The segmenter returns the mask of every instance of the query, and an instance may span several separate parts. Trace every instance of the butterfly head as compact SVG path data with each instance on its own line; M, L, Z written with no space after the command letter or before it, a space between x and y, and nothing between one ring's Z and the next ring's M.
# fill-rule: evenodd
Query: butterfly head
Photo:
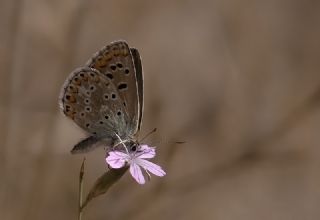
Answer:
M127 146L128 151L132 152L136 152L138 150L139 144L137 141L132 141L128 143Z
M113 145L112 150L116 150L121 151L128 153L135 152L138 150L140 143L136 140L131 138L127 139L121 139L118 134L117 136L116 134L118 141Z

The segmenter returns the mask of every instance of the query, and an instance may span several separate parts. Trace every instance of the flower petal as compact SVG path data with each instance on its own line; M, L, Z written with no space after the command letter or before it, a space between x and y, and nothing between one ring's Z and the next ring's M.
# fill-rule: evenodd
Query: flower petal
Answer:
M143 184L145 183L145 179L143 175L140 167L135 163L131 163L130 166L130 172L132 176L139 184Z
M149 158L154 158L156 154L155 149L154 147L150 147L147 145L141 145L137 153L136 154L137 157L140 158L146 159Z
M117 151L110 151L108 156L106 158L106 162L111 166L109 167L116 168L120 168L124 166L126 161L127 156L128 158L127 154Z
M149 161L142 159L139 158L135 159L136 164L137 164L153 174L157 176L163 177L162 176L166 175L166 173L160 166Z

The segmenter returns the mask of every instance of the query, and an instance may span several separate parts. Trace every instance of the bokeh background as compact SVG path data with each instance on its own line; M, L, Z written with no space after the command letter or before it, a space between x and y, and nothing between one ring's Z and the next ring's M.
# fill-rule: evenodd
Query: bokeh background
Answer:
M59 90L69 73L86 62L93 53L112 41L119 39L126 39L130 46L138 48L142 56L145 78L145 107L142 133L146 133L156 127L159 131L146 141L159 147L156 160L169 174L164 178L155 178L143 187L136 184L128 173L105 195L93 200L84 212L84 219L132 220L181 219L186 220L203 219L218 220L279 219L284 220L301 219L320 220L320 1L278 0L265 1L207 0L193 1L173 0L149 1L113 0L109 1L87 0L0 0L0 214L0 220L77 219L78 178L82 155L72 155L68 152L81 138L85 137L85 133L59 112L58 103ZM85 182L85 193L106 169L103 148L86 155ZM182 145L175 145L174 141L187 141Z

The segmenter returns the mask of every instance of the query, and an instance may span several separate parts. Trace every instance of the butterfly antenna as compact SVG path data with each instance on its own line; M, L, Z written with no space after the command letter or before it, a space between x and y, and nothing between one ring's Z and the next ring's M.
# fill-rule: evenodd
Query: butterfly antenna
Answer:
M141 142L147 138L147 137L153 133L155 133L157 130L157 128L154 128L154 129L145 135L139 142Z
M184 144L187 142L183 141L158 141L154 143L151 144Z

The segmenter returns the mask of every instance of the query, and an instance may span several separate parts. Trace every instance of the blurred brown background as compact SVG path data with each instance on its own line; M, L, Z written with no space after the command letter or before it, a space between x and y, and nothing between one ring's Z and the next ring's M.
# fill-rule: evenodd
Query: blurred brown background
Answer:
M142 134L158 127L158 132L149 139L148 143L158 146L157 162L164 167L168 174L165 178L155 178L144 186L138 186L128 173L107 194L91 202L84 213L84 219L106 219L110 220L127 219L181 219L185 220L202 219L224 220L271 219L320 219L320 57L320 1L278 0L237 1L233 0L201 1L164 0L160 1L139 1L57 0L53 1L27 0L0 0L0 161L0 220L76 219L79 166L83 157L70 155L69 151L85 134L68 119L60 114L57 103L60 88L69 73L86 62L94 52L114 40L125 39L130 45L139 49L142 56L145 76L145 108ZM86 193L97 177L106 170L103 150L99 149L87 155L85 186ZM175 145L169 142L185 140L185 145Z

